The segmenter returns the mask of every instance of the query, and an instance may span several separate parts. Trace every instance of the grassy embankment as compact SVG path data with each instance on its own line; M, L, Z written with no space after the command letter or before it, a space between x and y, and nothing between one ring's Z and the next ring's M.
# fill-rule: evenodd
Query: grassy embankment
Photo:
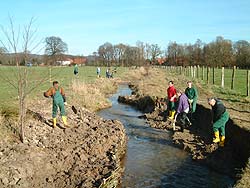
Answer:
M95 111L111 105L107 99L107 95L115 92L117 86L116 82L123 74L126 70L126 68L118 68L116 73L114 75L114 79L106 79L105 74L106 68L101 66L101 78L97 78L96 71L96 67L85 66L83 67L79 67L79 73L76 77L73 73L73 67L52 67L51 72L52 77L51 81L57 80L60 84L66 90L67 102L70 104L77 104L86 108L92 111ZM18 102L17 89L13 88L7 80L6 82L6 77L12 83L17 84L16 77L16 67L10 67L0 66L0 97L0 123L1 127L0 132L0 138L3 138L3 136L14 130L8 130L4 124L13 124L13 122L6 122L6 119L11 119L15 121L17 116L18 110ZM28 84L29 88L35 87L35 89L29 94L27 99L28 107L31 105L36 105L36 101L44 98L42 93L52 86L50 79L49 73L50 71L48 67L28 67ZM48 100L48 109L51 109L51 100ZM41 79L44 82L40 83ZM5 118L10 117L12 118Z

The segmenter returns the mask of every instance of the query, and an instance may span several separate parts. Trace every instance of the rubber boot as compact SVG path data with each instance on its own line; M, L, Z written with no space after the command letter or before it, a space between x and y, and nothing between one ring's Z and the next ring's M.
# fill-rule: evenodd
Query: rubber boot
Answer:
M171 117L172 111L169 110L169 117Z
M55 118L53 118L53 128L55 128L57 123L57 119Z
M220 142L219 131L218 131L214 132L215 139L214 137L213 142L213 143L217 143Z
M171 111L171 116L170 114L169 119L174 119L174 117L175 111Z
M62 116L62 120L65 126L68 127L67 121L67 117L66 116Z
M224 147L225 141L225 136L221 136L219 145L220 147Z
M171 116L168 118L172 120L174 119L175 111L171 111Z

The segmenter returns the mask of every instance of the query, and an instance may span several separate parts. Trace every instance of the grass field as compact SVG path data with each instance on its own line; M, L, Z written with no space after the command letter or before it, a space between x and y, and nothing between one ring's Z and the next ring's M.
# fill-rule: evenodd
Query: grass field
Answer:
M71 91L73 82L77 80L77 81L85 83L93 83L97 80L96 67L88 66L79 67L79 73L76 77L73 73L73 67L51 67L51 73L52 77L51 81L57 80L63 88L64 87L68 96L71 94ZM17 85L17 81L16 76L17 72L16 67L4 66L0 66L0 111L16 111L17 107L17 89L11 86L8 80L15 85ZM35 89L30 93L29 98L32 99L36 98L43 97L43 92L53 85L50 81L50 71L49 67L28 67L28 82L29 88L35 87ZM114 75L114 77L119 77L125 72L126 68L122 68L118 67L117 71ZM106 67L101 67L101 77L105 78ZM41 84L41 80L44 80Z
M233 92L235 92L245 97L247 88L246 86L247 74L247 70L237 69L236 70L235 74L234 87ZM231 85L232 73L233 69L224 68L224 88L228 90L231 90ZM215 71L215 85L220 86L221 86L221 69L216 68ZM212 69L210 71L210 84L212 84L212 80L213 76ZM200 75L202 74L200 70ZM205 73L206 75L206 72ZM200 78L201 80L201 77ZM205 79L206 81L206 78Z
M231 94L236 94L242 97L246 97L247 91L247 85L246 87L247 81L247 70L240 69L236 69L235 76L234 84L234 88L235 89L231 90L231 82L233 69L225 68L224 71L224 88L221 88L221 68L215 68L215 74L214 78L215 82L214 86L218 86L216 88L218 92L221 92ZM197 72L196 73L196 77L194 78L205 84L207 83L207 69L208 68L204 67L204 80L202 80L202 69L201 66ZM213 73L212 68L210 68L209 80L209 84L213 86ZM190 70L190 68L188 72L187 67L186 70L187 71L183 71L183 75L185 73L185 75L191 79L192 79ZM175 68L170 72L180 74L180 67L176 68L178 69Z

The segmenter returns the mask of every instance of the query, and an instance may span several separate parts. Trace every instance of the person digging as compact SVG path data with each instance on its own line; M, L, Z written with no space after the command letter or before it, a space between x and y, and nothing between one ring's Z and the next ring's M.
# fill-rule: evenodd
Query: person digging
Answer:
M48 97L52 97L53 99L52 112L53 124L53 128L55 128L57 123L57 119L56 119L58 108L59 107L63 122L66 127L69 127L67 123L67 119L64 105L66 105L66 99L64 90L61 86L60 88L59 85L58 81L54 81L53 83L53 87L51 87L48 91L44 92L44 96L48 98Z
M214 136L213 143L219 143L219 146L224 147L225 141L225 126L227 122L229 119L229 115L227 111L226 112L226 108L221 101L213 97L212 98L208 98L208 104L212 107L213 119L213 128Z
M178 90L176 94L178 98L178 105L177 109L176 114L173 125L173 129L175 132L175 123L177 122L179 123L181 128L181 132L185 131L184 130L184 128L191 126L191 123L187 115L189 111L189 105L188 98L185 93L184 93L180 90Z

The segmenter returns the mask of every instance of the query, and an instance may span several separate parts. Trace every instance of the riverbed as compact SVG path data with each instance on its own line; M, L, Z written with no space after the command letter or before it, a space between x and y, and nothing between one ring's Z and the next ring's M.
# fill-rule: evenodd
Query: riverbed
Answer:
M188 153L178 148L172 143L171 134L169 131L151 128L146 123L144 119L139 119L138 116L142 115L142 113L130 106L118 103L117 99L119 95L130 95L131 91L127 85L121 85L118 90L119 91L108 99L112 102L112 107L98 112L100 116L106 119L116 119L122 122L126 130L128 138L127 152L124 161L125 169L120 187L143 188L164 187L179 188L183 187L202 188L213 188L232 187L234 183L233 179L222 174L217 173L205 166L193 161L192 160Z

